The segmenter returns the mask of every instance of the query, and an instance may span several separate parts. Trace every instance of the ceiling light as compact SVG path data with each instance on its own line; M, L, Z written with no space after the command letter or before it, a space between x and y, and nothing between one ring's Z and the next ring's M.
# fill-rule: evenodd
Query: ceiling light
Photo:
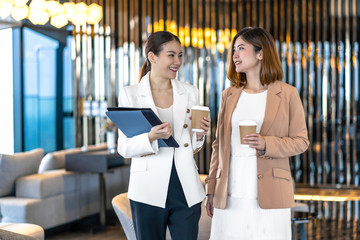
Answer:
M14 5L17 6L25 6L29 0L14 0Z
M88 8L87 23L92 24L94 24L99 23L103 16L102 9L103 8L99 5L95 3L92 3Z
M63 13L61 13L57 15L52 17L50 22L51 24L52 25L58 28L60 28L68 24L68 20L66 15Z
M40 8L31 8L30 6L30 10L29 19L33 24L43 25L45 24L49 21L49 17L48 12Z
M71 18L70 19L74 24L78 26L83 25L85 24L87 19L88 7L84 2L81 2L76 4L72 7L75 9L75 15Z
M59 14L62 10L61 5L60 6L59 2L55 1L46 1L45 3L47 11L48 9L49 14L51 17Z
M6 1L1 1L0 4L0 16L4 19L8 17L11 13L12 7L12 3L10 1L4 0Z
M17 6L13 7L11 14L13 18L17 21L20 21L26 18L27 16L28 18L29 11L29 7L26 5L22 6Z

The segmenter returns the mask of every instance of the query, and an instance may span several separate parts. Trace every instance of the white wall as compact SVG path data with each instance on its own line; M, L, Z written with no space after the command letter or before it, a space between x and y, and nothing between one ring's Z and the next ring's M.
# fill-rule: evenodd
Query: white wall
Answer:
M14 146L13 111L13 65L12 42L12 29L6 29L0 30L0 154L10 154L14 153Z

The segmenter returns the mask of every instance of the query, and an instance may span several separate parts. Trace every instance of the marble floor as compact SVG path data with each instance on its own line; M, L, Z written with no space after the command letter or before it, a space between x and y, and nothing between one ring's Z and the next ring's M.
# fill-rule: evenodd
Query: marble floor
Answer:
M313 218L305 224L306 234L308 240L341 240L360 239L360 190L348 189L319 189L297 188L295 197L299 199L304 198L308 200L298 200L296 201L305 203L309 205L310 214ZM91 224L84 224L61 231L57 232L48 232L46 240L60 240L64 239L71 240L79 240L83 239L98 240L125 240L126 238L122 229L114 214L109 214L107 230L95 234L91 232ZM299 228L296 224L297 234L297 239L300 239ZM307 216L307 213L302 216Z
M311 213L315 218L307 223L306 226L307 239L311 240L316 239L326 240L329 239L342 239L346 240L351 239L360 239L360 189L339 189L321 188L323 189L315 188L296 188L296 198L303 198L300 196L306 196L302 199L312 198L308 200L298 200L298 202L302 202L308 204Z

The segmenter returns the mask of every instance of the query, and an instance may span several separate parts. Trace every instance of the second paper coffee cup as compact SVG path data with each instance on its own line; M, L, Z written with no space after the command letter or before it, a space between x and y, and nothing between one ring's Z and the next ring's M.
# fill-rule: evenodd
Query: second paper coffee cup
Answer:
M256 129L257 123L255 121L251 120L243 120L239 122L240 140L242 145L249 146L243 143L243 138L247 136L245 135L252 133L256 133Z
M206 106L194 106L191 108L192 114L192 131L197 132L201 132L205 131L201 128L201 121L204 117L209 118L210 109Z

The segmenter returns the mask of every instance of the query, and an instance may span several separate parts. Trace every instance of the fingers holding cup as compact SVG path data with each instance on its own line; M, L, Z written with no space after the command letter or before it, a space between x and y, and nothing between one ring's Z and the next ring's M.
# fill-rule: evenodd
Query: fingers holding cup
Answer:
M192 131L197 133L199 132L204 134L205 133L209 130L210 126L210 111L209 107L205 106L194 106L191 108L192 114L191 118L192 122Z

